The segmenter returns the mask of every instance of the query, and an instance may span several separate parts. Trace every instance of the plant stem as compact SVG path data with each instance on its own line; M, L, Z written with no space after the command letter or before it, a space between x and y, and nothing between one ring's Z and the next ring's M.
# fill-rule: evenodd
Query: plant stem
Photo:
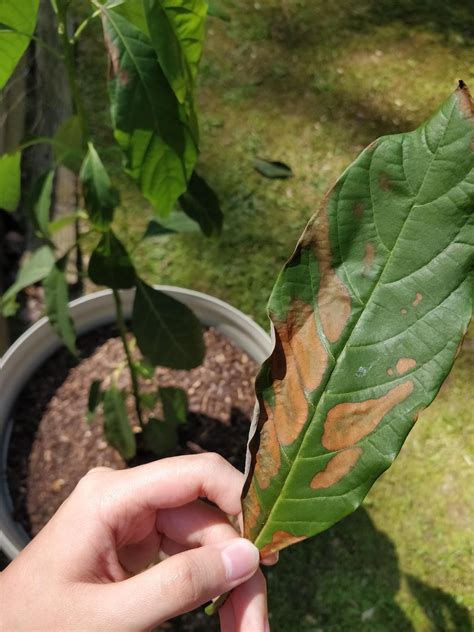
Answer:
M130 373L133 393L135 402L135 407L139 423L143 430L144 425L139 396L139 387L138 380L127 339L127 330L123 314L122 304L119 292L117 289L113 289L113 294L115 303L118 328L125 352L126 357Z

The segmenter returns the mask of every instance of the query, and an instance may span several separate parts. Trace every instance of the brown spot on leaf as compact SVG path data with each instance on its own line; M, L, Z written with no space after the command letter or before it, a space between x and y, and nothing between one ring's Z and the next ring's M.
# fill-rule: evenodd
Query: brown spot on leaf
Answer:
M415 298L412 302L413 307L416 307L421 301L423 297L423 295L419 292L417 292L415 296Z
M274 423L278 440L284 445L289 445L298 437L308 417L308 401L306 395L315 390L320 384L327 367L327 352L318 334L313 308L296 298L291 305L285 323L275 323L275 350L272 356L271 376L273 380L273 388L275 400L272 410L267 410L268 422Z
M387 174L383 172L381 172L379 176L379 185L381 189L385 192L391 191L390 190L390 182Z
M305 540L307 536L296 536L288 532L279 530L275 532L272 537L272 541L261 549L260 554L261 560L267 556L295 543Z
M401 314L405 316L406 315L408 314L408 310L406 308L402 308L400 311Z
M340 452L331 458L324 469L316 474L313 478L310 485L312 489L324 489L332 486L344 478L353 468L362 454L362 449L359 447L354 447Z
M128 72L120 67L120 52L117 46L112 41L108 33L104 30L104 40L108 55L108 80L110 81L116 76L122 85L127 85L129 80ZM104 23L106 19L104 15L103 19Z
M360 402L351 402L338 404L330 410L325 421L322 443L327 450L339 450L353 446L359 441L375 430L385 415L397 405L404 401L413 391L413 381L406 381L394 387L381 397Z
M318 295L318 305L320 318L323 330L329 342L334 343L339 339L350 317L351 311L351 297L347 288L337 275L332 266L332 259L329 235L329 225L326 205L328 199L308 225L301 239L301 247L313 246L319 264L320 280Z
M469 119L474 120L474 102L467 87L465 83L461 80L457 89L456 93L460 110L464 116Z
M253 479L249 488L243 502L244 526L244 536L252 541L253 539L254 532L258 530L258 525L261 512L261 506L255 486L255 482Z
M265 411L267 419L262 428L260 434L260 446L257 454L255 474L258 484L261 489L265 489L269 486L272 479L279 471L281 463L280 444L279 444L276 432L273 412L269 407L268 403L264 402Z
M365 243L365 253L363 261L363 276L367 276L370 274L373 263L375 259L375 246L370 242Z
M396 366L396 370L399 375L402 375L408 371L416 367L416 360L415 360L411 358L402 358L397 362Z
M365 208L365 204L362 202L358 202L354 205L353 210L354 216L359 219L363 217L364 212Z
M387 370L387 374L390 376L393 376L394 372L392 368L388 368Z

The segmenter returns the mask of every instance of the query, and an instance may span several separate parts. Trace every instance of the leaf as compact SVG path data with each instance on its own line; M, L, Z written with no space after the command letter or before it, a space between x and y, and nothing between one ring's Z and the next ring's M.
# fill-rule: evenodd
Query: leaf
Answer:
M149 392L145 393L141 392L139 398L140 396L140 402L142 407L151 410L154 408L159 398L157 392Z
M221 20L226 22L230 22L231 18L228 12L224 8L221 3L216 0L209 0L208 5L208 15L211 17L217 18Z
M0 3L0 61L0 89L4 88L15 68L29 44L31 35L34 33L38 12L39 0L3 0Z
M152 379L154 375L155 371L155 367L146 360L142 358L140 361L135 361L134 366L137 371L140 375L142 377L146 379Z
M151 220L148 225L142 238L154 237L172 234L195 233L200 232L197 224L181 211L173 211L167 218L163 219L159 222L155 220Z
M104 431L105 437L109 444L117 450L125 460L130 460L136 455L136 440L128 419L125 401L126 401L126 393L114 386L105 391L103 397Z
M135 280L135 270L128 253L124 246L117 238L112 230L108 230L101 238L98 244L92 253L88 269L88 275L91 280L98 285L103 285L113 289L127 289L133 287Z
M137 341L138 346L145 357L156 366L162 366L174 369L191 369L200 365L204 357L205 350L201 324L195 315L187 306L159 290L152 288L138 279L133 307L132 322L132 329Z
M62 257L52 268L49 274L43 281L43 286L45 293L45 312L49 319L51 325L58 335L66 347L73 355L77 355L77 351L75 343L76 337L73 322L70 315L68 303L69 297L68 286L65 274L65 270L67 257Z
M106 230L112 223L115 209L119 203L119 194L112 184L104 166L92 143L88 143L88 153L84 161L81 169L80 178L82 183L85 205L91 220L96 227L102 230Z
M178 437L176 429L174 426L159 420L151 416L143 431L143 437L146 447L158 456L164 456L172 451L176 446L178 441Z
M197 148L191 131L193 124L184 107L179 104L157 61L155 52L147 36L120 14L103 8L102 13L104 35L109 57L109 89L115 137L124 154L126 171L139 185L142 192L160 216L168 215L179 196L186 191L197 157Z
M263 159L255 159L253 164L256 171L265 177L271 179L286 179L292 177L293 175L292 169L284 163L279 161L271 161Z
M51 205L55 172L54 170L50 170L37 179L33 186L29 201L30 212L33 223L35 227L43 237L49 238L49 222Z
M89 424L93 421L96 410L98 406L102 400L103 395L101 390L102 380L93 380L90 386L89 391L88 397L87 416L87 420Z
M159 387L159 395L161 400L165 422L172 425L181 424L186 423L188 406L187 396L186 392L182 389L174 387Z
M12 212L16 211L20 201L21 193L21 150L17 152L0 156L0 209Z
M16 297L19 292L29 286L43 280L51 271L55 263L54 253L49 246L43 246L34 252L31 257L24 262L20 268L15 283L7 289L2 298L0 303L3 316L11 316L15 313L18 306L16 302Z
M48 232L49 236L52 236L64 228L71 225L75 223L81 219L88 219L87 214L82 211L78 211L76 212L59 218L48 223Z
M194 83L203 47L205 22L207 14L207 0L143 0L146 19L151 41L162 69L178 100L182 104L188 103L192 109Z
M53 146L56 163L63 165L74 172L79 173L85 157L84 144L80 119L76 114L62 123L54 136L54 142Z
M391 465L420 411L432 401L452 366L457 349L471 317L474 187L473 106L463 83L431 119L414 132L383 137L371 144L343 174L306 228L296 250L278 278L268 306L275 333L275 350L263 367L256 385L260 410L250 445L250 468L243 494L244 534L256 544L263 556L320 532L356 509L378 476Z
M182 209L191 219L198 223L204 235L210 237L221 233L223 222L223 216L217 196L204 179L194 172L190 180L187 192L180 197L179 202Z

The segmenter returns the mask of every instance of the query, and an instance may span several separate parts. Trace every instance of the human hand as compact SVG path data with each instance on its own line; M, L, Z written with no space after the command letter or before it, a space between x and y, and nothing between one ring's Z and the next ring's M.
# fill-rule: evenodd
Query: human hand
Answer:
M248 541L239 537L222 512L238 516L243 476L216 454L200 454L166 459L127 470L116 471L106 468L96 468L87 474L45 527L0 576L0 628L7 631L56 630L67 631L88 630L140 631L152 629L164 621L194 608L227 591L234 589L220 611L221 629L226 632L265 632L269 630L266 603L265 581L259 567L259 551ZM152 567L160 551L171 556ZM200 501L201 496L214 502L221 510ZM15 599L16 594L21 595L21 602Z

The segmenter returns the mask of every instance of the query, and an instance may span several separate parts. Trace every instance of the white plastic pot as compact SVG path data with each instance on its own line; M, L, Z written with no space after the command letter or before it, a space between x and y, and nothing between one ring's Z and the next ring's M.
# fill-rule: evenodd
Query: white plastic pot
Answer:
M0 360L0 548L12 560L28 542L29 537L21 525L13 520L12 513L13 507L8 488L6 475L8 450L12 426L11 411L18 396L29 379L39 366L61 346L61 342L51 327L47 318L42 318L22 335L8 350ZM203 324L214 327L236 344L259 364L270 354L272 344L269 336L250 318L225 302L200 292L169 286L155 286L159 289L185 304L192 310ZM111 290L105 290L78 299L69 303L78 336L115 320L115 313L113 297ZM121 292L125 316L129 317L132 310L134 290Z

